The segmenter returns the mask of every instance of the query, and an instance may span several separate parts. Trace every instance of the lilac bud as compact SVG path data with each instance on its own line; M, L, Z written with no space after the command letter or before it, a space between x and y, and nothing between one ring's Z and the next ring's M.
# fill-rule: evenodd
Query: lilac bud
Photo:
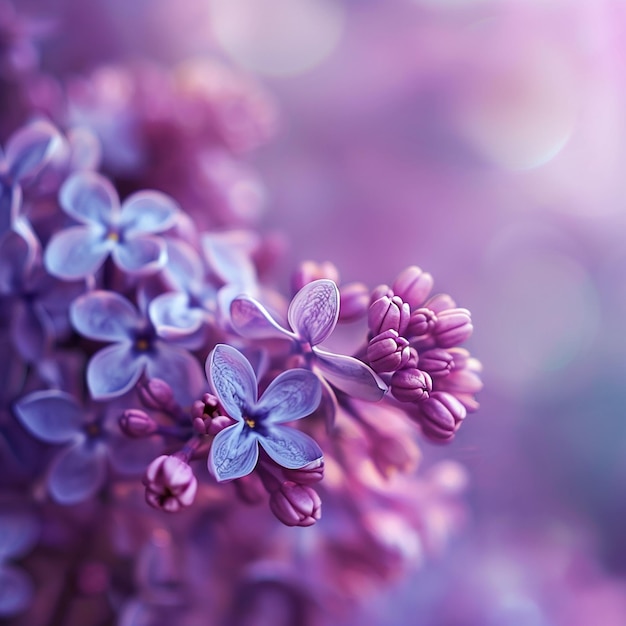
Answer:
M158 428L157 423L145 412L139 409L127 409L120 417L118 423L123 433L129 437L138 438L148 437L156 432Z
M353 282L340 287L340 305L339 320L343 322L349 322L357 320L365 316L367 313L370 302L369 290L363 283L357 282Z
M233 424L233 421L230 417L222 415L218 415L210 419L210 421L205 422L206 434L212 435L216 435L227 427Z
M418 266L410 266L401 272L397 277L392 286L393 292L409 304L411 309L417 308L423 304L433 288L433 278L429 273L422 271Z
M425 435L431 439L439 441L449 440L453 437L461 422L466 416L466 410L462 403L450 393L438 391L439 392L433 392L428 400L420 404L420 412L417 418L421 425Z
M154 377L138 387L138 395L140 400L145 407L151 409L165 411L170 410L175 406L173 390L165 381Z
M304 527L312 525L321 518L321 501L316 491L307 485L300 485L291 481L286 481L281 484L280 488L270 494L270 508L276 517L284 524L288 526L299 526Z
M406 333L408 337L417 337L432 332L435 327L437 316L432 310L423 307L414 310L411 314Z
M423 306L433 311L437 315L441 313L446 310L456 308L456 302L447 294L438 294L431 297Z
M317 263L313 261L303 261L296 272L292 275L292 289L295 294L306 285L316 280L323 279L329 279L338 284L339 282L339 274L338 270L334 264L330 262Z
M386 283L378 286L371 292L370 297L370 304L374 303L375 301L384 296L392 298L394 294L390 287Z
M372 368L377 372L392 372L400 369L406 366L410 358L411 354L408 342L404 337L398 335L397 331L391 329L379 334L370 341L367 348L367 358Z
M322 457L298 469L283 469L283 475L289 480L301 485L309 485L321 481L324 475L324 461Z
M383 332L390 329L395 330L398 334L402 335L407 328L410 317L410 308L408 303L403 302L401 298L397 296L383 296L371 304L368 311L368 325L373 335L378 335Z
M145 497L148 504L155 508L168 512L176 512L183 508L191 505L195 497L197 489L197 480L189 464L182 459L175 455L162 455L153 460L148 467L143 479L143 483L146 487Z
M431 378L439 378L447 376L452 369L454 363L452 355L447 351L441 348L436 348L420 353L420 368L428 372Z
M466 309L456 308L444 311L438 315L433 334L439 347L445 348L452 347L461 343L468 339L473 330L470 312Z
M432 390L432 380L428 373L416 368L406 368L394 373L390 383L391 391L396 399L402 402L413 402L427 400Z

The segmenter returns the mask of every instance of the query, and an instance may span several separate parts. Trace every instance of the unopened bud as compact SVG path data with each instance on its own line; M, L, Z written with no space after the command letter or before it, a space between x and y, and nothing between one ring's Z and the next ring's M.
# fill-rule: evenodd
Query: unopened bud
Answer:
M365 316L367 313L370 302L369 291L365 284L358 282L353 282L340 287L340 305L339 320L343 322L349 322L357 320Z
M165 411L170 410L175 406L173 390L163 379L153 378L138 387L138 395L140 400L145 407L151 409Z
M407 337L418 337L430 333L434 330L437 319L436 313L427 308L423 307L414 310L411 314L407 330Z
M367 358L372 368L377 372L392 372L400 369L406 366L409 361L411 354L408 342L404 337L398 335L397 331L391 329L381 333L373 338L369 343L367 349Z
M139 409L127 409L120 417L118 421L120 428L125 435L134 438L140 438L149 437L157 431L158 425L146 412Z
M283 476L289 480L302 485L309 485L321 481L324 475L324 462L323 458L315 460L301 468L297 469L283 469Z
M195 497L197 489L197 480L190 465L176 455L162 455L153 460L148 467L143 479L143 483L146 487L145 497L148 504L155 508L168 512L174 512L191 505Z
M429 396L432 390L432 380L428 373L416 368L406 368L394 373L390 384L391 392L396 399L402 402L417 402L426 400Z
M288 526L299 526L304 527L312 525L321 518L321 501L316 491L307 485L300 485L291 481L284 481L279 489L271 493L269 502L270 508L276 517L284 524Z
M419 405L420 410L417 418L422 427L424 434L431 439L438 441L445 441L451 439L454 435L460 424L467 414L466 410L462 403L450 393L438 391L432 393L429 399Z
M401 298L397 296L383 296L370 305L368 312L368 322L369 328L373 335L378 335L387 330L395 330L399 335L403 335L408 325L410 317L410 308L408 303L403 302Z
M392 288L393 292L409 304L411 309L415 309L423 304L430 293L434 282L432 277L429 273L422 271L418 266L410 266L401 272L393 283Z
M452 355L447 351L441 348L436 348L420 353L420 368L428 372L431 378L439 378L447 376L450 372L454 364Z
M471 321L471 313L466 309L456 308L447 310L439 314L433 333L438 346L442 348L447 348L455 346L465 341L471 335L473 328Z

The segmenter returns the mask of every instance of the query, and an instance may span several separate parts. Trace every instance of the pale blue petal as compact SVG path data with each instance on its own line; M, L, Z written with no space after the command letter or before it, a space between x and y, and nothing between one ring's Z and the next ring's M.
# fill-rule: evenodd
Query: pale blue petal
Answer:
M184 241L166 238L167 254L167 262L164 268L164 274L172 288L186 291L190 291L198 288L204 280L204 268L199 255L193 247Z
M14 406L15 415L24 427L37 438L48 443L61 443L68 442L79 434L83 421L83 411L71 395L57 390L37 391L29 394L20 399Z
M288 314L288 320L291 327L301 338L306 340L312 345L316 345L322 342L332 333L338 320L340 299L338 287L333 281L326 279L320 279L305 285L294 297L289 307Z
M6 509L0 512L0 563L11 558L18 558L26 554L33 548L37 541L40 533L41 527L39 520L34 514L25 510L16 510Z
M294 428L283 426L273 426L265 436L259 437L259 443L273 460L282 467L289 469L299 469L310 463L323 457L323 452L317 443L308 435Z
M104 483L106 476L106 451L104 445L91 445L84 440L77 444L64 450L57 455L51 465L48 480L48 488L51 496L58 504L69 505L79 503L95 495Z
M38 302L29 302L21 300L14 303L10 326L13 340L18 351L24 360L30 363L39 362L50 347L54 338L54 327L51 319Z
M75 329L82 335L96 340L109 342L131 340L135 332L142 324L142 319L135 307L125 298L117 293L100 290L96 290L83 295L76 299L70 307L70 319Z
M116 190L109 180L94 172L85 171L74 174L66 180L59 192L59 201L64 211L78 221L89 224L98 224L107 226L116 221L116 215L119 211L119 200Z
M20 209L22 197L21 189L17 186L7 185L0 180L0 236L9 231Z
M24 571L10 565L4 564L0 564L0 617L8 617L21 612L27 609L31 603L34 593L34 588L32 582Z
M91 358L87 367L87 383L93 398L102 400L120 396L132 389L142 374L147 358L144 354L135 355L130 342L125 342L112 345L102 349Z
M202 237L202 247L210 267L224 283L237 283L237 284L254 282L256 278L256 271L254 265L250 259L252 253L259 245L258 235L251 231L237 230L232 230L227 232L215 233L205 233Z
M146 371L149 378L160 378L170 385L174 393L175 401L184 406L200 398L205 388L205 382L201 366L197 359L185 349L168 344L162 341L156 341L154 346L155 354L150 355L147 361Z
M8 140L6 148L6 159L9 166L9 171L13 179L18 182L30 177L37 175L50 159L56 149L62 144L63 140L57 129L51 124L42 120L38 120L20 129Z
M380 377L364 363L353 357L330 353L315 347L313 352L317 355L316 366L328 382L349 395L368 401L380 401L387 391L387 387Z
M149 317L159 336L166 338L176 338L194 333L202 324L205 318L205 314L200 308L190 307L189 297L186 293L174 292L168 292L160 295L150 302L149 309Z
M165 242L159 237L145 235L126 239L114 247L112 254L114 261L119 268L128 273L141 274L154 273L164 266L167 260L167 254Z
M247 430L244 433L245 423L240 422L223 430L217 435L212 443L209 458L208 468L219 482L243 477L251 473L257 463L259 454L256 436Z
M286 338L297 339L296 335L281 327L272 317L262 304L253 298L245 295L240 295L233 300L230 307L231 324L238 333L245 337L256 339L277 338Z
M25 273L28 271L28 261L31 255L29 243L27 240L15 231L9 231L0 240L0 293L11 294L19 290L23 282Z
M206 374L213 391L230 417L234 419L241 420L244 414L256 403L258 390L255 372L247 359L237 349L225 344L218 344L207 357L205 368Z
M133 236L141 234L151 234L163 232L175 224L179 209L177 203L168 195L155 191L140 191L129 197L122 205L120 220L120 225L126 236Z
M311 414L319 405L321 398L321 385L317 376L309 370L301 369L291 369L280 374L268 387L254 409L254 413L258 415L265 415L265 424L278 424L296 420Z
M47 270L52 274L65 280L74 280L92 275L98 270L106 258L114 244L107 239L104 229L96 228L92 226L74 226L57 233L51 238L45 252L44 261Z

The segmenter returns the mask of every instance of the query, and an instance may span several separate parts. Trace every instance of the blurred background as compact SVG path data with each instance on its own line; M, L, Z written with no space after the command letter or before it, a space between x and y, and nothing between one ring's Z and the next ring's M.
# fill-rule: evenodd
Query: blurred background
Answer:
M52 73L81 74L100 64L138 58L168 65L215 52L256 77L274 101L278 112L275 137L246 158L262 179L265 209L259 219L262 228L284 234L287 259L277 283L287 286L291 270L302 260L334 261L345 281L360 280L371 286L390 281L407 265L416 264L434 275L436 289L453 294L459 305L472 310L475 332L468 346L484 365L481 407L446 448L425 444L425 458L452 457L467 466L470 478L467 526L450 546L402 585L380 593L365 610L378 625L623 626L626 622L626 332L626 178L622 171L626 158L626 5L619 0L131 0L18 0L18 10L44 16L67 36L42 39L42 67Z

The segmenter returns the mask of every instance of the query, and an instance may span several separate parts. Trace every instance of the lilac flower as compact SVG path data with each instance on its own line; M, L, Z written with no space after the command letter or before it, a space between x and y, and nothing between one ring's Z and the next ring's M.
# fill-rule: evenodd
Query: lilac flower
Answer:
M379 401L386 391L386 386L370 367L353 357L331 353L318 346L329 337L337 324L340 302L339 290L334 282L328 279L320 279L305 285L294 297L289 306L288 313L288 320L292 330L285 329L276 322L262 304L253 298L244 295L236 298L231 304L231 319L233 326L241 335L252 338L287 337L296 344L298 350L310 360L314 370L318 371L327 381L348 394L371 401Z
M66 444L54 458L49 469L47 481L49 492L54 500L61 504L69 505L84 501L98 492L105 482L109 457L119 469L127 462L120 454L119 444L125 441L112 430L107 414L92 410L86 410L80 406L73 396L61 390L35 391L23 397L15 404L14 413L23 426L38 440L51 444Z
M258 443L272 459L280 466L290 469L298 469L322 457L323 453L317 443L307 435L293 428L284 426L285 422L295 421L310 414L318 407L321 397L321 384L315 375L305 369L292 369L284 372L274 379L261 398L257 399L257 379L250 363L237 349L224 344L218 344L208 357L206 363L206 373L214 392L225 411L236 423L221 431L214 439L209 456L209 468L219 482L242 477L250 473L256 465L259 456Z
M131 390L145 370L149 378L161 378L172 387L177 401L184 405L198 395L202 387L202 376L200 366L194 357L180 345L160 338L155 331L150 319L145 317L124 297L115 293L103 291L93 291L75 300L70 309L70 317L73 325L78 332L92 340L114 342L110 346L103 348L92 357L87 368L87 383L93 399L106 399L120 396Z
M21 128L12 135L7 142L4 155L0 151L0 238L10 229L17 225L18 215L22 203L23 187L31 182L41 171L51 158L63 141L61 135L53 125L43 120L37 120Z
M93 172L77 172L63 184L59 194L59 200L64 212L82 224L57 232L52 238L45 252L45 264L50 273L67 280L82 278L94 274L110 254L118 267L125 272L136 274L152 273L163 267L167 258L165 240L155 235L167 230L174 225L178 212L177 204L167 195L155 191L143 191L133 194L120 206L118 194L112 184L105 178Z

